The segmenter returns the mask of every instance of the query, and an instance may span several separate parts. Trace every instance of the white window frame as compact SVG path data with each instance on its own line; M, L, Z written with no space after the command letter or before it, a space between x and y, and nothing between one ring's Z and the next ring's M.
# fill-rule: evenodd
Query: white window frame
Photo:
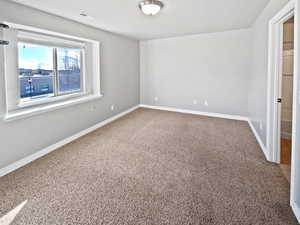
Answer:
M18 102L18 107L21 108L29 106L37 105L49 102L54 102L59 100L62 99L72 98L81 96L85 95L85 87L84 83L85 77L85 53L81 52L84 51L84 47L76 47L64 46L62 45L58 46L58 44L45 42L45 43L23 38L18 38L18 43L25 43L38 45L47 47L56 48L55 54L56 53L57 55L57 48L76 49L80 49L81 53L81 60L80 65L81 63L80 80L80 90L61 92L59 90L59 84L58 80L59 76L57 72L57 56L53 55L53 68L54 72L53 79L53 94L48 94L31 97L25 98L21 98L20 95L20 86L18 89L18 97L19 95ZM17 67L20 64L18 63ZM19 56L18 59L19 61Z
M100 98L102 97L100 89L100 43L97 41L68 35L41 29L7 22L3 22L10 27L8 35L5 35L5 30L3 30L4 36L5 39L11 43L4 47L5 71L6 106L6 114L4 118L7 121L30 116L35 114L53 110L71 105L80 103ZM54 97L52 93L50 97L21 99L20 90L18 55L18 42L23 42L52 47L63 48L81 49L81 78L80 91L56 93ZM58 92L59 92L58 86L52 88Z

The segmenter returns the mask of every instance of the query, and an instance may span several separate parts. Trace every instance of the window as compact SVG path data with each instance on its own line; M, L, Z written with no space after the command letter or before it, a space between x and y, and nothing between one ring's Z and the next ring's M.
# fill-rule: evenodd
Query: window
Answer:
M9 45L4 48L5 58L5 69L7 118L12 118L18 115L32 114L32 112L44 111L48 109L56 108L100 97L99 47L99 43L96 41L75 37L16 24L9 24L10 28L2 31L3 38L9 41Z
M28 43L18 42L18 56L19 68L20 90L20 99L32 99L38 97L54 96L54 80L55 82L54 73L55 73L54 68L54 48Z
M66 93L80 91L81 89L81 72L80 68L81 60L81 50L79 49L73 49L59 48L54 50L56 50L57 60L55 61L58 61L56 65L58 78L57 77L58 83L58 91L61 93Z
M31 43L19 42L18 47L19 74L20 84L20 96L22 100L30 100L38 98L57 96L81 91L82 87L81 83L82 79L81 66L81 55L82 49L78 49L58 48L39 45Z

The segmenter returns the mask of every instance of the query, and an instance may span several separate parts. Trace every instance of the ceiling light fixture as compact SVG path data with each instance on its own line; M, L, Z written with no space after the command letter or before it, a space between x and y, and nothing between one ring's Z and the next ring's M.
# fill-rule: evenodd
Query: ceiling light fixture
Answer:
M161 1L157 0L146 0L141 2L140 2L138 6L139 6L140 10L146 15L156 15L164 6L164 5Z

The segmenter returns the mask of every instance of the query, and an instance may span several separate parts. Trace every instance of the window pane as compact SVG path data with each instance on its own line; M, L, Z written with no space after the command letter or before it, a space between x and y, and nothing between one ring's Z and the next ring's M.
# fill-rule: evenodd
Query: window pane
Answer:
M81 83L80 79L81 79L80 73L81 74L80 68L81 62L81 53L80 49L74 49L58 48L57 50L58 70L59 92L68 92L79 91L81 86L80 83Z
M45 46L38 45L25 43L18 43L19 63L20 92L21 98L44 96L49 94L53 94L53 48Z

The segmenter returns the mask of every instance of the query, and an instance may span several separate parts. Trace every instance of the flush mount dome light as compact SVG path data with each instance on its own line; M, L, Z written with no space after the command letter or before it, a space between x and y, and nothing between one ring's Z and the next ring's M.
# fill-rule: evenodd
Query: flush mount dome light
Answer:
M157 0L146 0L141 2L140 1L139 6L140 10L146 15L154 15L158 13L161 9L164 6L162 2Z

